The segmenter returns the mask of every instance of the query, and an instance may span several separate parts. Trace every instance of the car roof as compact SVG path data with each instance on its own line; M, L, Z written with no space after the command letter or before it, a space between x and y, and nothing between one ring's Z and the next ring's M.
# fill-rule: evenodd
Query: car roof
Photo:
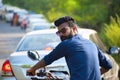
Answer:
M50 26L50 24L46 22L47 23L34 23L31 25L46 25Z
M78 28L78 30L79 34L83 36L84 38L86 36L87 37L92 34L98 33L94 30L92 29L80 28ZM48 33L46 34L52 33L56 33L57 29L56 28L54 29L50 29L40 30L29 32L25 35L29 35L40 34L43 34Z
M37 18L29 18L29 21L39 20L40 21L45 21L45 19Z
M43 30L40 30L29 32L25 35L31 35L38 34L42 34L49 33L47 34L51 33L54 33L58 30L56 29L47 29Z
M29 18L28 21L31 22L41 22L39 23L44 22L48 22L44 19L38 18Z

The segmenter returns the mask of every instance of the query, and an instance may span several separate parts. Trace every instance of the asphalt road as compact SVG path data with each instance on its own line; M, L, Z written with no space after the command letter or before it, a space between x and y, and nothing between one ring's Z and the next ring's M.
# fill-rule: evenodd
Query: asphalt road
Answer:
M3 63L8 57L15 49L18 43L22 37L25 33L25 31L20 29L20 26L11 26L10 23L7 23L3 21L0 21L0 69L1 71L1 67Z

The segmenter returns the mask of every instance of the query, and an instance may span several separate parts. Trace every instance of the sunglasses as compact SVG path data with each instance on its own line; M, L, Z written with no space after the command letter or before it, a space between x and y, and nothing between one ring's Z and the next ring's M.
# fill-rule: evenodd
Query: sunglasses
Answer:
M61 33L63 34L66 33L67 29L65 26L64 28L63 28L55 33L58 35Z

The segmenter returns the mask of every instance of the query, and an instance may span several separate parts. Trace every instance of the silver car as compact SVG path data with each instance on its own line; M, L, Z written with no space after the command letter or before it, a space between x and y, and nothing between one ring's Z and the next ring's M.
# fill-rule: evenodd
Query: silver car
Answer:
M39 75L33 76L26 76L26 70L38 62L38 60L33 60L28 57L28 51L37 51L38 55L39 53L40 59L41 59L52 50L60 43L60 41L59 37L54 33L58 30L54 29L49 29L47 30L41 30L35 31L28 33L22 38L17 47L15 52L13 52L5 62L3 65L2 70L2 80L43 80L38 78L42 78L38 76ZM118 65L112 57L106 53L107 49L106 48L101 41L98 36L96 31L89 29L85 29L79 28L81 29L78 29L79 34L83 37L87 39L91 40L99 46L100 48L105 54L108 58L109 60L110 58L113 63L113 68L108 72L103 75L101 75L101 79L102 78L105 80L118 80L118 75L119 67ZM50 65L46 67L47 72L52 71L60 71L53 74L57 77L62 77L63 80L69 80L69 71L65 61L64 57L54 62ZM63 72L66 74L62 74L58 72ZM36 72L38 72L43 69L41 69Z

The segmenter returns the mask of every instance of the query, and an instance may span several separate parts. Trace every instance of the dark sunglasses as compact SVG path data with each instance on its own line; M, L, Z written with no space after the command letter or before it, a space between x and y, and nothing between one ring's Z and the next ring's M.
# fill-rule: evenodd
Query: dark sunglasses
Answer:
M66 27L63 28L55 33L58 35L61 33L64 33L62 34L66 33L67 29Z

